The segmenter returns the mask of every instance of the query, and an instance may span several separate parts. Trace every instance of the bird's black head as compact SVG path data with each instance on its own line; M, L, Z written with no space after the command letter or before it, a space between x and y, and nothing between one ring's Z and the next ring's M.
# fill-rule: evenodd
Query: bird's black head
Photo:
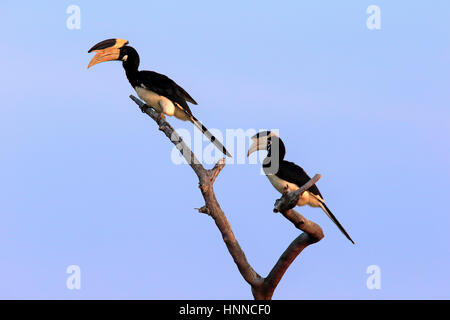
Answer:
M125 46L120 49L120 54L118 60L119 60L123 61L123 65L125 69L136 70L136 72L139 66L140 60L139 56L137 52L133 47L129 46Z
M107 61L122 61L133 67L137 68L139 64L139 57L135 49L126 45L129 43L127 40L121 39L115 38L117 39L108 39L100 42L93 46L88 52L96 52L96 54L91 60L88 66L88 68L96 64Z
M286 152L285 149L284 144L280 138L279 138L278 134L272 131L262 131L250 138L254 141L249 148L247 156L256 151L261 150L267 150L268 152L267 157L264 159L262 164L266 175L268 174L272 175L277 173L284 158Z

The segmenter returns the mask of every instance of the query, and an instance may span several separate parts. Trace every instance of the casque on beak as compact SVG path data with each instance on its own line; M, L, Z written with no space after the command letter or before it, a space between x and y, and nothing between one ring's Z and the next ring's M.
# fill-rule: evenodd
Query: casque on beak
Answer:
M248 151L247 156L248 157L254 152L261 150L266 150L267 148L267 136L266 136L258 138L256 137L254 137L252 138L253 142L250 146Z
M88 66L88 68L94 65L102 62L109 61L118 60L120 53L120 48L128 44L128 41L123 39L108 39L98 43L91 48L88 52L89 53L94 51L96 54L91 60Z

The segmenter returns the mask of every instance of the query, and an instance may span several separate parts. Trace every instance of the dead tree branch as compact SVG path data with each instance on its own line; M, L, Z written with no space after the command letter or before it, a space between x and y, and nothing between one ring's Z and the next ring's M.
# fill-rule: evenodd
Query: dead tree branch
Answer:
M281 212L283 216L291 222L298 229L303 231L289 246L283 253L264 281L264 282L257 292L253 291L255 299L267 300L271 299L273 293L284 274L290 265L303 250L309 245L320 241L324 236L323 232L320 226L304 217L293 209L296 205L301 194L315 184L322 176L317 173L311 180L294 192L286 193L279 199L275 203L273 212Z
M290 265L301 252L309 245L321 240L324 236L321 227L308 220L292 209L296 204L300 195L320 179L320 175L315 176L297 191L285 194L275 202L274 212L281 212L284 217L293 223L295 227L303 231L289 246L281 256L266 278L261 277L250 265L233 232L230 224L216 198L213 188L215 180L225 165L225 158L220 159L213 168L209 170L205 169L191 150L168 122L156 111L132 95L129 97L140 107L141 111L150 116L181 153L196 174L199 180L199 187L206 204L197 211L210 215L221 233L223 240L239 271L246 282L250 285L254 298L260 300L270 300L277 285Z

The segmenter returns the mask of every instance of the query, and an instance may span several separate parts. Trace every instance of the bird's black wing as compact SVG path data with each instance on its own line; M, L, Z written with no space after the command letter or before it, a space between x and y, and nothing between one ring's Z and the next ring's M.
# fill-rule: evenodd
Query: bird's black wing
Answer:
M191 111L187 103L188 102L195 104L197 103L185 90L168 77L162 74L152 71L140 71L139 74L139 79L141 83L145 85L146 88L177 103L191 115L192 115Z
M280 164L278 171L276 174L279 178L291 183L293 183L300 187L307 183L311 179L304 169L292 162L287 161L283 160ZM323 198L317 186L315 184L307 190L315 195L319 195L323 200Z
M283 160L280 164L279 170L276 174L279 178L291 183L295 183L297 186L301 187L311 179L304 170L304 169L294 163ZM323 201L320 201L320 205L325 212L328 216L337 226L344 235L354 244L354 242L347 232ZM319 196L323 199L322 195L316 185L314 185L307 190L317 196Z

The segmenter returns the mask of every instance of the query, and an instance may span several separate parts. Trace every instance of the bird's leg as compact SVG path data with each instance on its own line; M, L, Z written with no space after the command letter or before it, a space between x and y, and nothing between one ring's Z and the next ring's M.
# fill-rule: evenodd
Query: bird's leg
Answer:
M147 113L145 112L149 109L147 108L151 108L146 104L141 104L143 105L139 105L139 107L142 113Z
M166 120L165 116L161 111L160 113L159 111L158 116L157 122L160 123L161 121L165 121Z
M283 189L282 195L284 196L289 193L289 186L286 184ZM279 212L274 210L275 214L276 213ZM278 201L281 199L277 200Z

